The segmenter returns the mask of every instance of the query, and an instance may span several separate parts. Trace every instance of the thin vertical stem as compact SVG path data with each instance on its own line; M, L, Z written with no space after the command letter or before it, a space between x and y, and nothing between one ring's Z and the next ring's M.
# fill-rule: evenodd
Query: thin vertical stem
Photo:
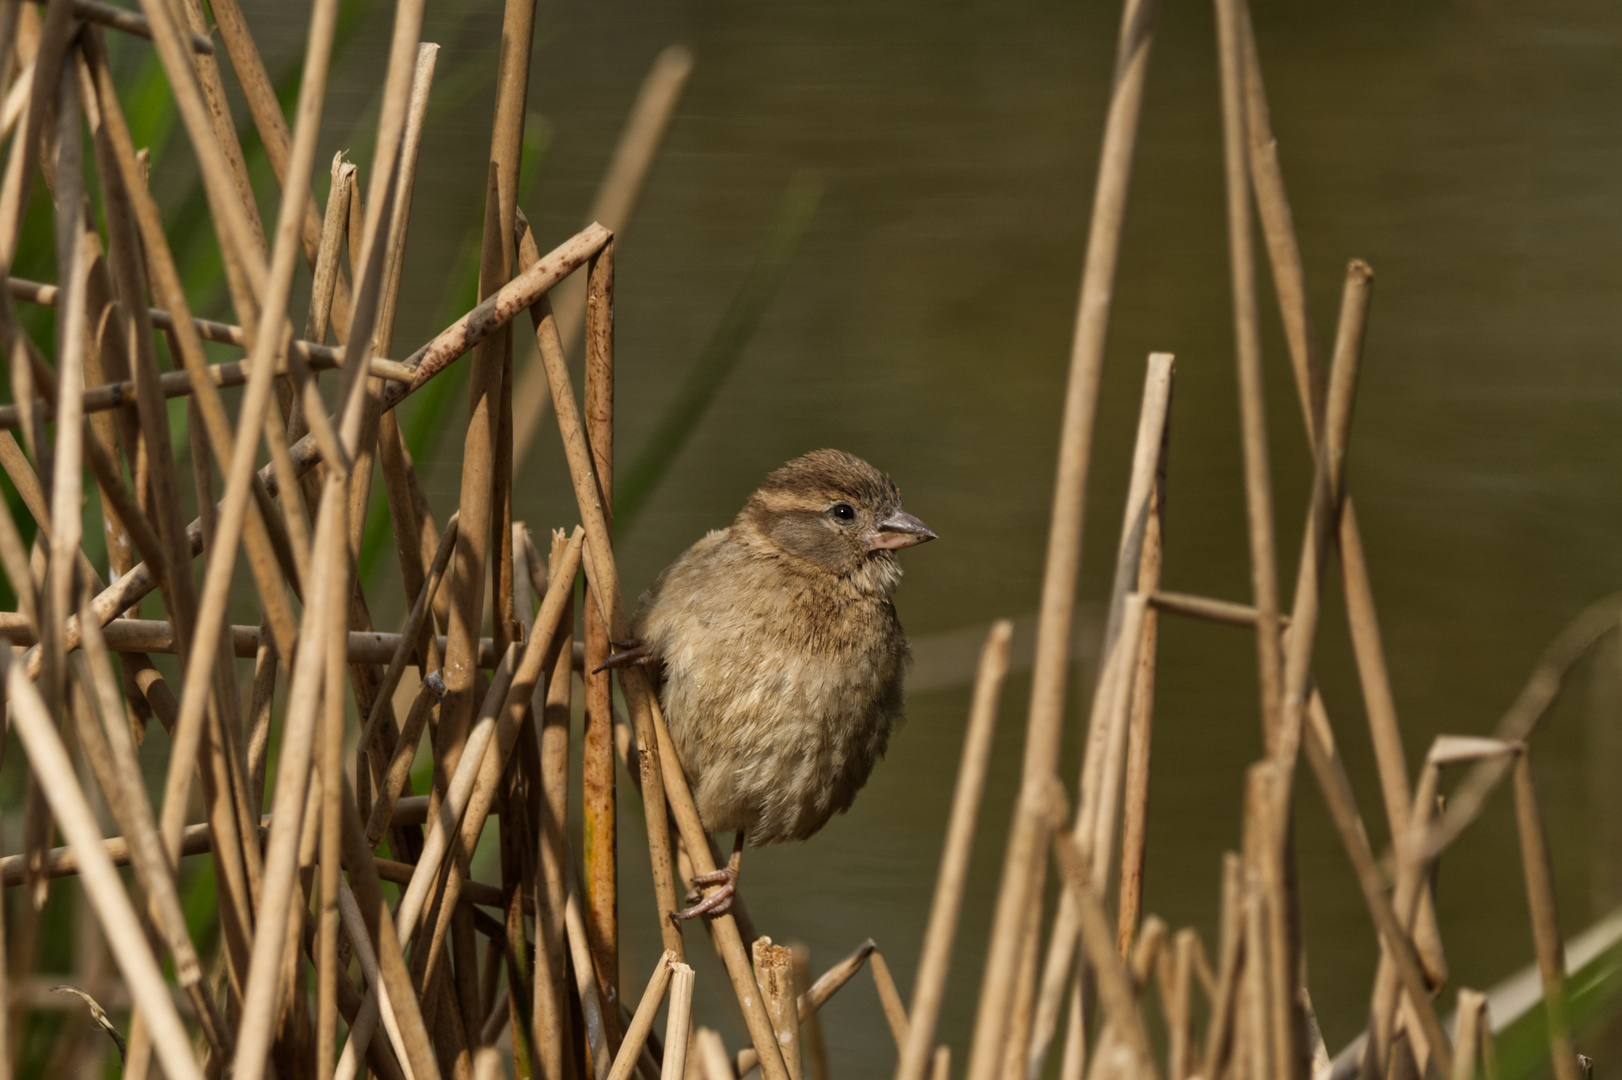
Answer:
M1231 276L1233 296L1253 596L1257 614L1257 649L1264 739L1270 753L1281 733L1282 667L1279 634L1279 597L1255 277L1250 192L1243 100L1243 47L1240 37L1238 0L1216 0L1223 120Z
M924 1080L945 989L981 800L983 795L1003 683L1007 670L1012 624L1004 619L994 623L981 652L942 859L914 984L909 1029L897 1066L896 1080Z
M599 669L608 656L610 632L594 591L594 565L587 559L587 598L584 613L585 664L584 669L585 723L583 739L583 858L587 927L606 1002L617 1000L618 942L616 771L610 671ZM589 446L605 528L612 541L614 402L613 302L614 242L610 240L589 265L584 392L585 435ZM606 1012L610 1043L617 1043L618 1025L614 1009Z
M1556 900L1548 842L1529 754L1524 748L1514 761L1514 787L1516 819L1528 896L1528 904L1547 1014L1551 1057L1557 1080L1579 1080L1580 1075L1566 1000L1564 948L1559 928Z
M569 591L547 680L538 686L532 702L541 767L541 811L537 830L539 879L536 898L536 954L533 998L534 1028L539 1046L536 1064L540 1080L564 1080L566 1064L572 1061L572 1027L569 1022L564 949L565 861L567 857L567 802L569 775L570 702L573 674L574 580L562 583ZM527 549L530 578L537 590L547 586L538 552ZM561 532L554 532L551 556L554 566L561 560L566 540Z
M1026 786L1051 779L1058 756L1071 653L1070 648L1094 423L1129 181L1157 6L1154 0L1127 0L1124 6L1111 97L1107 115L1070 361L1047 552L1023 773ZM1016 815L1004 862L967 1073L970 1080L992 1080L1001 1058L1001 1047L1027 896L1040 890L1046 872L1041 825L1028 815Z

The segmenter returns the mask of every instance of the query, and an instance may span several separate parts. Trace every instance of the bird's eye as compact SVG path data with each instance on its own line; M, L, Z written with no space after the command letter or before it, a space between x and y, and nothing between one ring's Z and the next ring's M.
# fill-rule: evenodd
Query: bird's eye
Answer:
M838 502L830 509L830 513L837 519L841 521L848 522L854 520L855 516L855 512L853 508L850 504L843 502Z

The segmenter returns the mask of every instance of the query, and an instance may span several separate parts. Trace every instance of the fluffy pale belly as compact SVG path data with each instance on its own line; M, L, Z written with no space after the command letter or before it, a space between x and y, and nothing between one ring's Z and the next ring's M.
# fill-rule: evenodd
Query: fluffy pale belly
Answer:
M900 713L900 671L853 670L849 661L803 660L793 674L757 670L733 671L725 687L707 687L673 667L664 689L664 704L673 739L706 828L712 832L744 830L754 845L808 837L849 806L884 750L893 722Z

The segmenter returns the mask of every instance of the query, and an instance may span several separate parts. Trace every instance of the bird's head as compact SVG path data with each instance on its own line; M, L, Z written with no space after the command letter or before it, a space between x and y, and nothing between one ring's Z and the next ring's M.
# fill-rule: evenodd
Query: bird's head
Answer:
M824 449L807 454L772 472L746 503L737 523L757 541L876 591L888 592L899 575L893 552L937 538L935 533L919 519L903 511L900 493L891 479L860 458L838 450Z

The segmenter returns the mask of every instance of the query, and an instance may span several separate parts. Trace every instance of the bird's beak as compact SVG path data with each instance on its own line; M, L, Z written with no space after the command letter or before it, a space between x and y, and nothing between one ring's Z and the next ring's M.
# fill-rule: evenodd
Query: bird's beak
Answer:
M862 537L864 545L869 551L882 550L896 550L920 544L937 538L937 534L919 519L898 509L877 524L875 529L864 532Z

